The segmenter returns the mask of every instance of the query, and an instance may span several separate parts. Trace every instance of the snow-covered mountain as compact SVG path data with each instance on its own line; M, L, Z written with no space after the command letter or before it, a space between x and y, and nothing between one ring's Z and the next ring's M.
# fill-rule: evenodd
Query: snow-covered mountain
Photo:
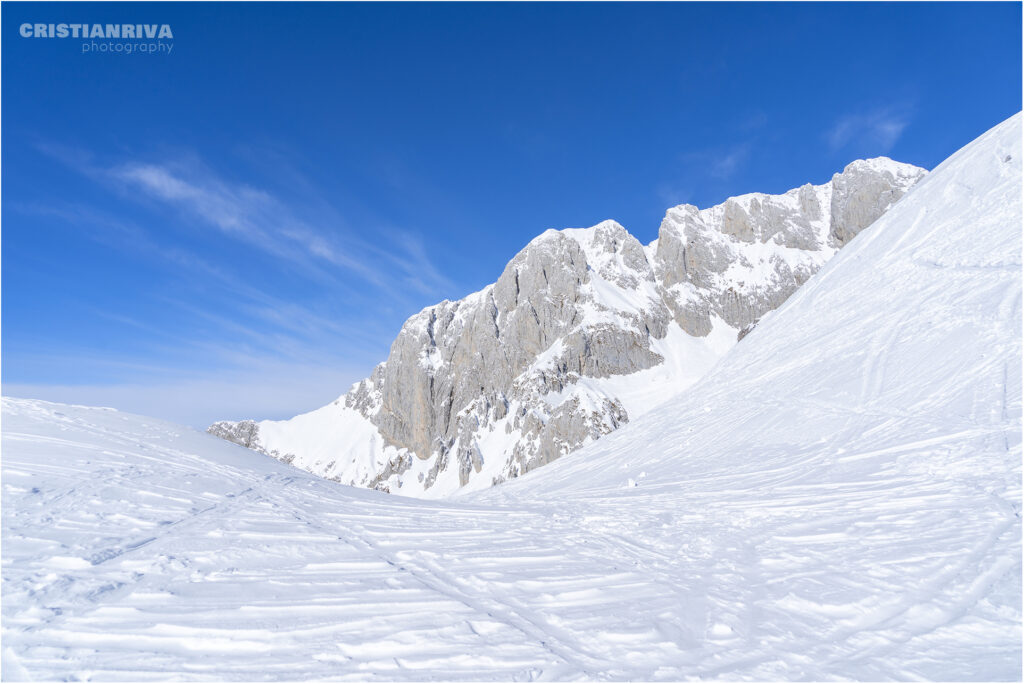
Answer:
M562 680L1021 681L1022 166L1021 115L1016 115L953 155L751 332L688 392L575 453L500 486L434 503L341 486L184 427L109 410L7 399L3 403L3 679L64 680Z
M334 481L432 499L463 489L476 490L518 476L606 435L695 383L767 312L776 308L856 234L880 216L926 173L923 169L879 158L851 163L826 184L801 186L782 195L747 194L706 210L683 204L668 211L655 241L646 247L611 220L587 229L549 230L532 241L508 264L496 283L457 302L445 301L422 311L405 322L385 363L332 404L285 421L218 422L208 429L212 434L262 452Z

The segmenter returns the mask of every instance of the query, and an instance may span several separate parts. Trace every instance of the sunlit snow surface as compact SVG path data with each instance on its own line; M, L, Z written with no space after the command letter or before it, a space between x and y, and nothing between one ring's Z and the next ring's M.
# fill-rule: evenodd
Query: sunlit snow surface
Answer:
M187 428L107 410L7 399L3 410L3 676L54 679L685 679L862 679L1019 680L1021 676L1021 147L1019 115L985 135L938 168L760 325L685 395L582 450L503 486L447 502L425 502L343 487Z

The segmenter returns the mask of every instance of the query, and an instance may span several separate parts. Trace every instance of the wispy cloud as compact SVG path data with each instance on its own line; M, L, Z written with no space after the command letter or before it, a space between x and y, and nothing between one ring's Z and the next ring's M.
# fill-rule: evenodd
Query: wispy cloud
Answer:
M158 295L155 301L163 312L179 311L196 323L185 330L161 328L165 323L142 321L115 311L93 309L94 314L118 324L151 333L174 349L213 349L203 337L200 323L205 322L208 328L221 331L236 341L224 345L224 350L237 351L241 339L280 358L293 350L295 358L325 362L345 350L352 356L365 349L384 350L391 339L382 339L394 333L389 326L378 324L377 309L372 309L369 317L357 307L335 306L337 302L353 302L360 292L342 283L319 297L288 298L268 291L261 282L251 280L232 272L230 262L216 262L190 249L160 241L152 232L117 217L79 205L13 205L14 210L33 215L54 217L81 228L81 234L172 274L176 285L169 294ZM383 295L370 293L365 299L371 302Z
M690 151L679 156L679 175L674 179L659 183L654 190L659 201L666 206L673 206L692 201L696 191L707 184L708 178L720 184L733 178L742 170L749 160L753 147L751 141L741 141L734 144Z
M266 233L259 225L259 215L271 209L272 199L268 194L243 186L232 187L215 178L187 180L168 167L154 164L129 162L108 170L110 176L165 202L180 205L192 211L209 223L229 234L237 234L256 241L268 239Z
M269 192L238 183L232 184L214 175L204 168L181 169L169 164L136 163L132 162L109 169L109 175L126 186L189 213L226 234L251 244L276 257L304 264L324 264L344 269L369 284L387 291L395 290L395 270L419 291L426 294L441 292L451 282L435 268L422 244L408 231L384 228L378 223L372 232L384 244L372 244L339 225L311 225L283 201Z
M14 377L20 384L5 383L4 392L62 401L108 405L200 425L219 417L287 417L334 399L383 359L403 317L458 291L432 260L427 244L417 232L379 219L354 229L331 203L329 194L291 168L285 188L270 182L242 182L218 173L193 156L183 155L161 159L100 159L87 151L50 146L42 150L110 194L68 202L9 204L8 210L81 229L76 232L153 269L146 311L121 309L116 300L86 303L87 314L110 328L106 335L113 348L57 337L6 366L5 380ZM239 247L224 249L225 238Z
M256 248L271 256L300 266L306 274L324 276L338 268L371 286L394 296L410 286L420 293L437 295L451 291L452 282L434 266L422 242L412 230L390 227L386 221L374 221L372 225L354 229L321 197L315 202L290 202L271 190L227 179L193 156L161 161L124 160L104 165L85 151L48 144L39 149L102 184L120 191L129 199L153 201L179 211L190 220L197 220L227 236ZM296 204L315 208L316 216L310 217L296 208ZM305 179L298 181L308 189L316 186ZM374 241L364 239L364 235L373 235Z
M724 180L732 177L746 160L749 155L750 148L748 144L738 144L724 150L716 154L709 154L708 165L708 171L713 177Z
M834 153L849 147L856 147L869 154L887 154L900 138L910 122L910 113L908 107L884 107L845 115L838 119L826 133L826 140L829 147Z

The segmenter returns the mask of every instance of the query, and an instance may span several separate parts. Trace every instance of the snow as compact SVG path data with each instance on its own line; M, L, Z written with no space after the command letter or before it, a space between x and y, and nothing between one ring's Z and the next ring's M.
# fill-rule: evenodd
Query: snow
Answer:
M619 400L632 420L647 413L659 405L675 397L698 381L736 342L737 331L714 315L712 331L705 337L694 337L685 333L674 321L668 325L668 333L663 339L652 339L652 349L664 358L664 362L656 366L627 375L615 375L603 378L583 377L560 392L552 392L542 397L550 406L557 407L572 397L605 397Z
M288 420L259 422L259 437L262 445L270 452L277 450L283 455L293 455L293 465L318 471L328 478L337 477L345 481L367 481L376 475L387 460L403 452L385 445L377 428L357 411L344 405L344 397L326 406Z
M1019 114L954 155L851 243L688 390L588 447L504 485L442 501L422 501L339 485L213 437L161 421L111 411L5 398L3 402L3 678L134 680L522 680L551 679L1021 680L1021 120Z

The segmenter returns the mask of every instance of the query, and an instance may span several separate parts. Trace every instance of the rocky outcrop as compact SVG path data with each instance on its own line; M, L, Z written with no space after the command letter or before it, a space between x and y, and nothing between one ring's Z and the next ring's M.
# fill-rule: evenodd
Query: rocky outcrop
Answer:
M287 421L217 423L209 432L345 483L419 496L440 496L468 486L477 488L524 474L612 431L695 381L767 312L777 307L839 249L901 197L926 172L884 158L853 163L823 186L806 185L781 195L746 194L704 211L687 204L668 210L656 241L645 247L616 222L607 221L587 229L549 230L532 241L510 261L496 283L457 302L444 301L409 318L393 343L387 360L332 405L304 417L300 433Z
M570 400L550 410L541 397L561 391L581 377L601 378L630 374L659 364L664 359L651 349L650 340L664 338L671 315L656 293L654 275L642 245L619 224L609 221L582 232L547 231L514 257L495 284L459 302L443 302L411 317L393 343L388 360L345 398L348 408L376 407L364 414L379 430L387 445L436 462L423 479L428 487L451 461L463 486L485 461L476 433L494 421L507 420L508 431L521 434L521 443L497 477L515 477L617 427L629 419L619 403L606 399L593 406ZM606 301L594 287L596 280L634 295L625 306ZM547 367L533 367L545 351L551 358Z
M214 423L206 429L208 433L221 439L238 444L244 447L257 449L261 448L258 435L259 429L257 423L252 420L244 420L236 422L224 421Z
M923 177L924 170L906 165L894 164L885 158L856 161L847 166L843 173L833 176L830 206L830 242L836 247L841 247L876 220L904 194L908 188Z
M670 209L661 225L655 251L654 266L663 295L677 322L689 335L702 336L709 333L713 315L741 331L749 331L761 316L779 306L829 258L865 227L869 226L926 173L923 169L882 159L854 161L828 183L817 186L808 184L781 195L750 194L730 199L720 205L703 211L689 204Z

